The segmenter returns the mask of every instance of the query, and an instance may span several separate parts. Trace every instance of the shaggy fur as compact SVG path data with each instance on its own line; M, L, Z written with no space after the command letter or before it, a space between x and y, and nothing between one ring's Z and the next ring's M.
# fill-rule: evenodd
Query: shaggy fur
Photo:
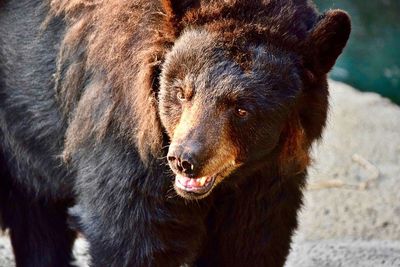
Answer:
M0 224L10 230L17 266L72 266L71 248L77 231L82 232L89 242L92 266L275 266L283 266L290 247L291 236L297 225L297 212L301 205L310 147L321 135L326 119L328 104L327 72L331 69L346 43L350 32L350 20L343 11L333 10L320 15L309 1L239 0L153 0L124 0L112 1L78 0L2 0L0 4L0 147ZM189 147L194 143L202 143L198 159L199 167L192 176L199 177L226 167L219 175L213 188L202 199L177 191L184 199L176 195L173 188L174 176L180 172L171 161L168 168L166 156L177 152L177 147ZM241 99L252 116L246 119L235 118L231 112ZM186 104L176 102L177 88L184 93Z

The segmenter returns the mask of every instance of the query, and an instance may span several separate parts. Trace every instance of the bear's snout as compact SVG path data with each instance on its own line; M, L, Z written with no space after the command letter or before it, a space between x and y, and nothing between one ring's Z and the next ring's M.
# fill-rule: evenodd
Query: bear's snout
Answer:
M188 177L196 177L196 176L201 168L201 160L202 146L197 142L189 141L184 143L176 145L171 145L167 156L168 162L172 170L177 173L184 175Z

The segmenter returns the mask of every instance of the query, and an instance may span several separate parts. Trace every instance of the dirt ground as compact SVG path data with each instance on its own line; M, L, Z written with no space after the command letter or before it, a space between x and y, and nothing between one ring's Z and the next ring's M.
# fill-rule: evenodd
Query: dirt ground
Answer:
M314 147L314 163L309 175L309 185L305 195L305 204L300 217L300 226L294 239L293 249L285 267L385 267L400 266L400 126L400 108L389 101L373 93L361 93L346 85L336 82L331 82L331 108L328 126L322 142ZM0 237L0 267L9 267L14 266L8 237ZM75 252L81 266L87 266L86 244L82 239L76 243Z

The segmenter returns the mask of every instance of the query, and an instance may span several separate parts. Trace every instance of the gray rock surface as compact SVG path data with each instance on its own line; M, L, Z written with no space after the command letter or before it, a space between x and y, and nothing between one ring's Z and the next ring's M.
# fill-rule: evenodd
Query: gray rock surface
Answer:
M309 175L310 190L306 195L305 207L300 218L301 224L300 233L310 240L343 238L400 240L400 113L400 108L387 100L374 93L361 93L342 83L331 82L331 110L328 124L322 142L314 148L314 157L315 163L311 169ZM337 187L327 188L329 184ZM368 180L368 187L364 188Z
M294 243L292 252L286 266L292 267L379 267L400 266L400 124L400 107L374 93L361 93L344 84L332 81L330 85L331 99L331 109L328 124L322 141L314 147L313 153L314 163L309 173L309 187L305 195L305 204L299 218L300 224Z
M400 266L400 122L400 108L375 93L361 93L339 82L331 82L331 108L329 122L322 141L313 148L314 164L309 173L309 187L305 195L305 204L300 217L300 226L294 239L293 249L285 266L292 267L383 267ZM0 237L0 267L13 267L13 259L8 237ZM76 243L75 252L82 266L87 266L86 243L81 239Z
M400 241L365 241L343 240L318 240L316 241L308 241L297 243L293 246L293 251L287 262L286 267L389 267L400 266Z
M12 252L11 245L8 238L5 236L0 236L0 267L9 267L14 265L12 265L13 261L13 257Z

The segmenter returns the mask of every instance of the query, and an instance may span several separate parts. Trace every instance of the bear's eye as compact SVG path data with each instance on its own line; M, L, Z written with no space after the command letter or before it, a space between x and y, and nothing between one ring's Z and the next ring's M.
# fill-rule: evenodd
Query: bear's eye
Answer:
M239 117L243 118L247 116L248 115L248 111L242 108L236 108L235 110L235 114Z
M181 101L185 101L186 99L183 89L179 88L176 97L177 95L177 99Z

